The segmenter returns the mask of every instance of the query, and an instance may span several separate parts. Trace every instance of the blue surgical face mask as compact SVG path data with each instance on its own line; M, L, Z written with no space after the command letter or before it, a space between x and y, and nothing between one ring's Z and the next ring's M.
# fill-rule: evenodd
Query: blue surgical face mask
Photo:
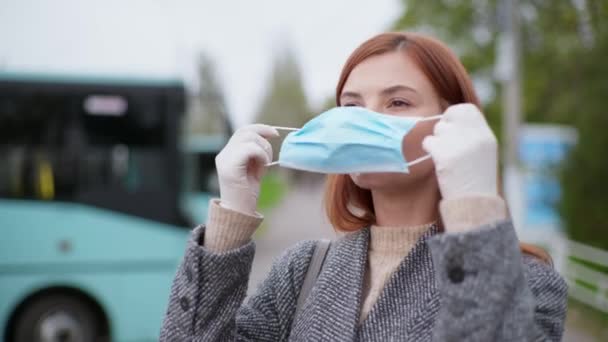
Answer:
M278 164L284 167L314 172L338 174L382 172L398 172L409 173L409 166L430 158L428 155L409 162L404 159L402 148L402 141L405 135L415 126L417 122L437 119L441 116L423 117L401 117L373 112L361 107L338 107L329 110L312 119L300 129L287 135L282 144L278 160L268 165Z

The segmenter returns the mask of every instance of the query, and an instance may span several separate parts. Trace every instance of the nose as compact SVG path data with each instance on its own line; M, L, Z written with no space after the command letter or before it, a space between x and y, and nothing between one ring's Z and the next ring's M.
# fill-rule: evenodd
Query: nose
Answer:
M376 95L370 98L367 98L364 107L368 110L387 115L394 115L394 113L386 108L385 109L385 104L384 99L380 96L382 95Z
M386 115L395 115L395 114L390 112L381 106L371 106L365 108L367 109L374 112Z
M383 109L378 100L373 102L379 102L377 103L370 103L363 107L366 108L368 110L373 111L379 113L383 113Z

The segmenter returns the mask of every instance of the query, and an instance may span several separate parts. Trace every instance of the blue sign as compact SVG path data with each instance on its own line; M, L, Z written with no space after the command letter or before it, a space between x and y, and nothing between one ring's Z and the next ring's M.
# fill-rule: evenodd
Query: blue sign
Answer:
M556 207L561 197L561 189L559 177L559 170L569 151L576 144L577 138L576 130L572 127L557 125L528 124L523 126L521 131L519 149L519 155L523 168L524 177L523 177L525 197L525 211L524 224L527 229L557 231L561 231L561 220Z

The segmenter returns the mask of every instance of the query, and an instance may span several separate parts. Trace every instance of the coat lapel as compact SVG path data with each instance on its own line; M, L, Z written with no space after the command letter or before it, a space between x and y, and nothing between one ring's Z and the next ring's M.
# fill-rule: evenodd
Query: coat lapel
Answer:
M354 341L357 334L357 326L360 312L363 274L365 270L369 237L369 229L366 228L348 235L332 244L331 249L327 257L321 273L292 329L289 341Z
M419 329L420 326L428 327L432 326L439 308L433 264L429 248L426 242L428 238L438 233L438 226L433 226L419 239L411 251L402 261L395 272L387 282L377 301L361 326L360 336L364 341L366 337L375 336L380 332L384 332L383 340L394 340L407 336L407 340L418 341L427 341L431 338L430 334L412 336L411 331L428 332L432 329Z

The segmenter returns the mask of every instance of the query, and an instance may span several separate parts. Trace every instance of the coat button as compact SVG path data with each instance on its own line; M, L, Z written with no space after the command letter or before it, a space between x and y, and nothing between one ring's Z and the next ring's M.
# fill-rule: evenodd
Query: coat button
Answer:
M189 266L188 265L185 269L185 272L186 278L188 282L192 282L193 278L193 272L191 267Z
M181 307L183 311L188 311L189 307L189 300L185 297L181 297L179 302Z
M464 280L465 274L464 270L459 266L452 266L448 271L448 278L454 283L460 283Z

